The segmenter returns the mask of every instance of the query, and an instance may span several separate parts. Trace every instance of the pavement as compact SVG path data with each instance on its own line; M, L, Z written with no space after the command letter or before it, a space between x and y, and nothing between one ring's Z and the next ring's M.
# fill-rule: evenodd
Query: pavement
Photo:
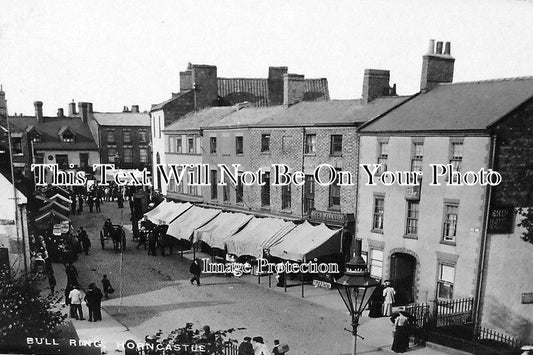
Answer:
M208 323L213 329L237 329L229 337L240 340L245 336L263 335L268 347L273 348L273 338L288 342L291 348L290 354L300 355L326 355L351 354L352 335L343 328L350 328L350 317L338 293L334 290L305 285L303 299L301 286L288 287L287 292L276 286L273 276L269 288L268 277L262 277L259 285L257 276L245 275L239 278L209 275L203 275L201 287L190 285L188 269L193 254L185 252L182 257L176 252L170 256L148 256L142 247L138 250L132 240L128 209L118 210L115 203L107 202L102 206L102 213L89 214L86 210L81 215L72 217L74 227L84 226L91 238L92 246L89 256L80 254L75 265L78 269L82 287L93 281L101 287L100 279L106 273L116 291L110 299L102 301L102 322L71 320L81 340L87 342L101 342L103 352L109 354L123 352L122 344L130 338L143 343L145 335L154 335L159 329L165 334L191 321L197 329ZM393 326L388 318L369 318L365 314L360 320L358 334L365 339L357 339L357 354L387 354L391 352ZM111 217L114 224L122 224L127 231L127 250L122 254L114 254L110 241L102 251L100 245L98 233L106 217ZM66 285L66 278L62 264L54 264L58 292L63 292ZM445 352L422 347L413 347L407 352L415 354L445 354ZM86 320L89 312L84 304L83 309ZM209 257L205 254L197 253L195 257Z

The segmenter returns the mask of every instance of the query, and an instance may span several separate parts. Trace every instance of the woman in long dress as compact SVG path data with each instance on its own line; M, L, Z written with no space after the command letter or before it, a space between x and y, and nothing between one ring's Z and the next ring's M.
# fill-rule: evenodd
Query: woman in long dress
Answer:
M383 306L383 316L390 316L392 313L392 306L395 301L395 291L393 287L391 286L389 281L385 281L385 288L383 291L383 299L384 297Z

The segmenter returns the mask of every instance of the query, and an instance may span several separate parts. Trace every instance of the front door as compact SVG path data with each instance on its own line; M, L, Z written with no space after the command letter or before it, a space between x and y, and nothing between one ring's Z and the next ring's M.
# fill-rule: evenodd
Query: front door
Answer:
M403 253L394 253L391 257L391 262L390 281L396 292L395 300L397 305L404 305L414 302L414 285L416 265L416 259L411 255Z

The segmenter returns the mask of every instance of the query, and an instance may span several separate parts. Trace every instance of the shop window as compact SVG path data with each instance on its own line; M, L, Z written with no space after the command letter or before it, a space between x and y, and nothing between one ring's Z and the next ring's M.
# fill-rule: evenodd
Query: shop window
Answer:
M315 199L315 184L314 177L311 175L306 175L305 177L304 188L304 208L306 213L307 213L315 209L314 203Z
M406 234L409 235L415 235L417 234L418 222L419 206L419 202L413 201L408 201L407 204L407 211Z
M305 154L315 154L316 152L316 134L306 134L305 139Z
M270 152L270 134L262 134L261 139L261 152Z
M450 242L454 243L456 239L457 230L458 214L458 204L444 204L444 211L443 234L443 240L446 242Z
M374 197L373 219L372 230L378 232L383 232L384 212L384 197L380 196L378 196Z
M291 184L287 185L283 185L281 188L282 210L290 210L291 208Z
M290 141L291 143L291 136L283 136L282 139L282 153L286 153L290 152L291 146Z
M342 135L331 135L330 150L330 154L335 156L339 156L342 155Z
M438 268L437 293L437 298L448 299L453 299L453 290L455 274L455 265L450 265L442 263L439 263Z
M270 173L266 171L263 175L263 180L265 184L261 187L261 205L262 207L266 207L270 206Z
M375 249L371 249L370 252L370 260L369 264L370 270L370 275L375 278L381 279L383 276L383 251L381 250Z
M243 137L241 136L237 136L239 137L235 137L236 154L243 154Z
M139 161L142 163L148 163L148 148L140 148L139 151Z

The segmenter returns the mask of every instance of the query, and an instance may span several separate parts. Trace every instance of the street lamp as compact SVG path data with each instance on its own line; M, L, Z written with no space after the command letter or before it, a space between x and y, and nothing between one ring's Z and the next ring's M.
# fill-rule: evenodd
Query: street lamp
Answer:
M354 256L346 265L346 270L343 276L336 281L337 289L347 308L351 316L352 322L352 328L351 332L353 336L353 348L352 355L356 355L357 330L359 323L359 318L367 306L370 299L380 283L371 277L365 261L361 256L361 239L355 239L355 251Z

